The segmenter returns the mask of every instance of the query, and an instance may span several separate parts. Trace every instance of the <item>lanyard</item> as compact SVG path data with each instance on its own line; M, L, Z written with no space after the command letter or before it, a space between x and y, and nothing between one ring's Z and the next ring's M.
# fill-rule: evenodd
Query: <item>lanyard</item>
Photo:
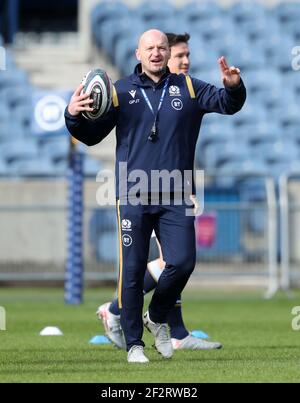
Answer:
M163 91L160 100L157 112L155 113L153 109L153 107L144 89L145 88L141 88L141 91L148 106L154 116L154 122L152 127L151 132L148 138L148 140L152 142L156 140L157 138L157 123L158 115L163 103L168 85L169 81L168 77L163 88Z
M167 88L169 82L169 78L167 78L167 79L164 86L162 94L160 100L157 112L155 115L153 108L153 107L144 89L145 88L141 88L141 91L148 106L151 111L155 117L155 120L157 120L157 117L160 110L162 106L165 96Z

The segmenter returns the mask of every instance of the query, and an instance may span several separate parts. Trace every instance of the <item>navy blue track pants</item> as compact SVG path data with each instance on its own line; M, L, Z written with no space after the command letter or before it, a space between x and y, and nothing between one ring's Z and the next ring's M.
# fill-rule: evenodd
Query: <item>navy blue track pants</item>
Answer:
M149 247L151 235L154 229L161 246L166 266L161 275L149 306L149 313L152 321L160 323L166 323L168 314L175 304L194 269L196 257L194 216L186 216L187 209L191 210L191 206L183 204L179 206L173 205L168 206L162 205L157 206L145 205L132 206L131 204L123 205L118 200L117 205L118 226L119 230L120 263L118 286L118 298L121 311L121 325L124 332L128 350L134 345L144 345L142 340L143 330L143 324L142 319L144 298L143 293L143 284L149 251Z

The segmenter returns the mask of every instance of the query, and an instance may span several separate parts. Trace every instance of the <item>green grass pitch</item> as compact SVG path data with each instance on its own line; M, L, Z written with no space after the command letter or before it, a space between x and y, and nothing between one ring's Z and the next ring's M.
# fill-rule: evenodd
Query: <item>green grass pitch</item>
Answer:
M189 291L184 292L184 318L190 330L202 329L225 345L222 351L176 351L172 360L164 361L151 346L153 342L148 332L143 336L147 346L146 352L152 362L146 365L127 364L125 352L115 349L112 345L90 346L89 339L97 334L103 334L102 326L96 319L95 313L97 305L112 299L113 289L90 290L86 292L84 305L76 307L66 306L63 302L63 291L56 289L14 289L0 288L0 306L5 307L7 314L7 331L0 331L0 382L90 382L105 383L116 382L135 383L186 382L190 383L207 382L300 382L300 332L293 331L291 324L293 317L291 313L293 307L299 305L299 292L291 298L281 294L271 301L266 301L257 293L238 294L236 293ZM59 326L64 333L64 337L42 337L37 334L47 325Z

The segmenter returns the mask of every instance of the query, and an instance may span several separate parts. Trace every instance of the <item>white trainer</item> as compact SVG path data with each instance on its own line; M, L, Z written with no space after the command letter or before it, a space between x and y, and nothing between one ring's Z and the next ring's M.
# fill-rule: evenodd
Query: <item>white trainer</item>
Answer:
M143 321L144 325L149 332L154 336L155 342L155 347L158 352L165 358L171 358L173 354L173 349L170 336L169 331L168 325L165 323L161 324L152 322L147 311L143 317Z
M145 356L144 352L144 348L141 346L137 345L130 348L132 349L129 350L127 359L128 363L148 363L149 361L149 359Z
M106 335L109 340L117 347L121 349L126 349L126 345L123 331L121 327L120 316L115 315L110 312L109 309L111 303L109 302L104 304L98 308L97 313L98 319L102 321L104 326Z
M215 350L220 349L222 348L222 344L217 342L209 342L202 339L196 337L191 334L188 335L188 336L181 340L180 340L173 338L171 339L172 345L174 350L179 350L183 349L188 350Z

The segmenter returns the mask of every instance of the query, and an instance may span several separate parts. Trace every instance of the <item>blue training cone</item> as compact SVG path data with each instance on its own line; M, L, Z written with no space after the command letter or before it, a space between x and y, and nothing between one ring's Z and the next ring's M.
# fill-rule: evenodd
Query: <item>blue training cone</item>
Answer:
M209 339L210 337L209 335L204 332L200 330L195 330L190 333L195 337L203 339Z
M101 335L98 335L94 337L88 342L91 344L96 345L111 344L110 340L105 336Z

